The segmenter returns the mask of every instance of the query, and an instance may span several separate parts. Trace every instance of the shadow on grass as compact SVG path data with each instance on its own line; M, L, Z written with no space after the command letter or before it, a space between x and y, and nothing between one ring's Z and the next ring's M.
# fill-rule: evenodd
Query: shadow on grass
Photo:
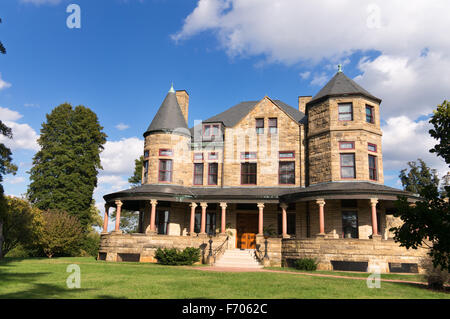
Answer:
M46 283L39 283L40 279L52 273L50 272L14 272L14 268L18 267L13 263L23 261L25 258L4 258L0 260L0 277L2 283L26 283L28 287L24 290L0 294L0 299L31 299L35 298L42 299L55 298L59 299L68 298L75 298L73 295L98 290L93 288L85 289L69 289L64 286ZM106 295L100 295L95 298L106 299L119 298L123 299L125 297L118 297Z

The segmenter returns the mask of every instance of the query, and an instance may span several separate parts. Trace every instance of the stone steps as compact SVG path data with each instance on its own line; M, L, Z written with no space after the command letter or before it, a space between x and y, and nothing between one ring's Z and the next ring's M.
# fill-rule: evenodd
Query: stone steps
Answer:
M258 262L254 256L254 250L247 250L234 249L230 250L227 250L214 265L214 267L244 268L255 269L263 268L263 266Z

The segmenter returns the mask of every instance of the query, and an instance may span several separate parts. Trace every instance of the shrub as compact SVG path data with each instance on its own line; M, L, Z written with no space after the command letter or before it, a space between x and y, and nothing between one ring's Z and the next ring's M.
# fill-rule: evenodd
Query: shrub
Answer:
M309 258L300 258L302 259L297 259L294 263L295 268L300 270L315 271L317 268L317 263L315 259Z
M77 218L63 211L55 210L51 210L43 213L42 215L43 219L42 228L39 235L39 242L38 244L48 258L56 255L59 256L74 256L79 254L81 245L83 240L82 227Z
M165 247L164 249L158 248L155 254L155 258L157 259L160 264L167 265L191 265L199 260L200 256L200 249L192 247L188 247L181 251L174 248L166 249Z
M444 288L444 284L449 283L450 281L450 275L448 271L444 270L442 270L441 266L434 267L432 262L430 261L432 260L426 259L422 264L422 266L425 270L425 277L428 283L429 288L433 289L434 290L441 290Z

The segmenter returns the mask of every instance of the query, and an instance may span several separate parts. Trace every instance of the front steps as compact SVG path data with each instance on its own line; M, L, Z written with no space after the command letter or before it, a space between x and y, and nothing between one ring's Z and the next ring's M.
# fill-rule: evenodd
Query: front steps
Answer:
M224 254L218 259L214 265L214 267L227 268L239 268L260 269L264 267L257 261L254 255L254 250L230 249L232 250L226 250Z

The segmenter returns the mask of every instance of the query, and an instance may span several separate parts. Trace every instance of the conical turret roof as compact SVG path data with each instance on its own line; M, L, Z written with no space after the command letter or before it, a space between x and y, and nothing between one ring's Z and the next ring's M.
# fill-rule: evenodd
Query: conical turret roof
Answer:
M310 105L330 97L344 96L349 95L362 95L381 103L381 99L374 96L351 79L346 76L343 72L339 71L335 75L312 99L312 100L306 104Z
M165 98L159 109L148 128L144 134L145 136L153 132L171 132L175 130L179 130L189 132L186 121L183 115L180 107L177 101L176 94L172 86Z

